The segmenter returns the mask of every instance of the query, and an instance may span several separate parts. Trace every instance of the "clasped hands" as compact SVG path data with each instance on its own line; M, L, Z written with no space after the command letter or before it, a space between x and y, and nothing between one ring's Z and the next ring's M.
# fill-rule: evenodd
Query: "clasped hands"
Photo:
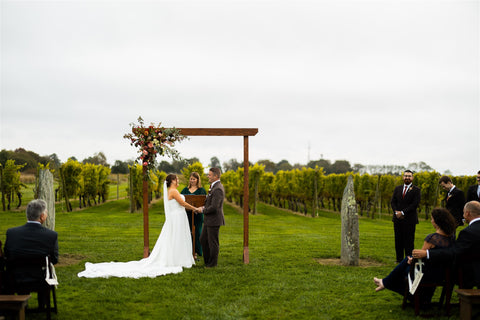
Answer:
M197 213L202 213L204 208L203 206L201 207L199 207L195 208L194 212Z

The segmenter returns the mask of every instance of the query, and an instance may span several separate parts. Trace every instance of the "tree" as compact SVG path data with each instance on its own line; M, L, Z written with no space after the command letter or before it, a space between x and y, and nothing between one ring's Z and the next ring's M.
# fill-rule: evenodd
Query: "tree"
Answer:
M253 214L257 214L257 205L259 194L259 186L261 177L265 174L265 170L264 172L265 167L262 165L256 164L253 166L249 166L249 171L250 193L251 195L253 190L253 197L250 197L251 203L253 202Z
M52 168L59 168L61 166L61 162L56 153L54 153L48 156L49 160L49 161L52 165Z
M204 186L207 182L208 184L208 178L206 174L204 172L205 170L203 166L200 162L195 162L182 169L181 173L182 173L188 185L188 181L192 172L196 172L199 174L200 178L200 183ZM206 189L208 188L203 187Z
M49 158L40 156L36 153L32 151L28 151L22 148L18 148L14 151L2 150L0 153L0 162L2 165L6 165L6 160L14 160L14 164L20 165L20 164L24 165L20 171L31 171L35 172L37 167L38 163L46 164L49 162Z
M82 163L84 164L88 163L96 165L101 165L109 167L110 166L107 162L105 154L102 152L97 152L99 153L95 153L93 157L89 157L83 160Z
M332 173L337 173L337 174L350 172L354 169L352 169L350 163L346 160L337 160L331 165L331 169Z
M352 168L354 173L358 173L362 174L365 173L366 169L367 168L363 165L358 163L355 163Z
M282 160L276 164L276 169L275 167L276 172L281 171L279 170L286 171L292 170L293 167L292 166L287 160Z
M60 189L61 193L65 199L66 207L68 212L72 212L72 207L69 201L70 197L75 197L78 195L80 186L79 181L82 170L82 165L77 161L70 158L59 168L60 178Z
M114 164L111 168L111 173L114 174L127 174L129 171L128 167L129 165L127 162L116 160Z
M274 173L275 171L276 166L275 163L269 160L265 159L266 160L260 160L256 163L265 167L265 172L270 172Z
M210 163L209 166L212 167L216 167L221 169L221 164L219 159L215 156L210 159Z
M169 173L170 173L174 172L174 168L172 164L171 165L168 161L162 160L164 161L161 161L157 168L158 168L159 171L163 171Z
M421 172L426 171L428 172L433 171L433 168L432 168L427 164L425 162L421 161L422 162L414 163L410 163L408 166L408 168L414 172Z
M228 162L224 162L223 164L224 172L231 170L236 171L237 171L238 168L242 167L240 163L235 159L231 158Z
M16 165L14 160L11 159L6 161L5 166L3 166L2 174L1 178L1 182L2 200L5 196L8 202L7 206L7 210L10 210L12 201L13 202L15 195L17 195L19 201L18 208L21 204L21 195L20 191L22 187L26 186L20 182L20 171L26 164Z
M172 163L173 169L173 173L181 173L182 169L192 163L197 162L198 159L196 158L191 158L193 159L179 160L173 160Z
M310 161L307 165L308 167L313 168L314 168L318 166L319 168L323 168L325 174L328 174L332 173L331 166L331 162L328 160L324 159L320 159L315 161Z

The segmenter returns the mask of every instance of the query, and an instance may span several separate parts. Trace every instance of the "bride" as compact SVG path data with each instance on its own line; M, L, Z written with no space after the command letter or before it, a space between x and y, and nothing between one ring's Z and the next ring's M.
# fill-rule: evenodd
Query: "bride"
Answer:
M184 201L184 196L179 193L177 189L178 185L178 177L172 173L166 177L164 185L164 197L165 221L158 239L149 257L136 261L122 262L86 263L84 271L77 273L79 277L95 278L98 277L126 277L131 278L150 277L154 277L172 273L177 273L182 272L183 267L190 268L194 263L192 252L192 242L186 213L184 208L195 211L199 208L192 206Z

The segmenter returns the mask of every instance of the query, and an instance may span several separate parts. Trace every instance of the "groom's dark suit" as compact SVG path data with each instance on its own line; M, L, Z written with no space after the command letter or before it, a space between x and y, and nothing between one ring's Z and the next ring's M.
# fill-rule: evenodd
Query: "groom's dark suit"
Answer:
M462 268L464 276L464 287L469 288L480 285L480 261L474 259L466 263L460 262L463 257L470 255L476 255L477 257L480 250L480 221L476 221L460 231L457 239L452 247L432 250L429 250L429 258L432 263L441 263L447 261L457 261L457 267Z
M223 210L223 205L225 194L224 188L219 179L213 185L209 191L206 200L203 212L204 214L204 225L200 239L203 250L203 256L206 267L215 267L218 261L219 247L219 227L225 225Z

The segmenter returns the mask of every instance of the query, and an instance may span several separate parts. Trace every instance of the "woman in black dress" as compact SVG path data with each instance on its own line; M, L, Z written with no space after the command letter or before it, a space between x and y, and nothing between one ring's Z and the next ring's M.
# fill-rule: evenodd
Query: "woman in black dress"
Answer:
M432 210L431 217L431 222L436 232L426 236L422 249L436 250L434 248L443 248L452 246L454 242L455 231L456 225L455 220L448 210L441 208L436 208ZM402 295L404 294L405 283L405 279L410 269L410 265L413 259L410 255L397 265L397 266L388 276L382 279L374 277L374 281L377 286L376 291L380 291L386 288ZM431 264L428 260L425 263L424 276L421 281L425 281L434 280L445 276L444 266ZM427 300L433 295L433 291L424 295Z

